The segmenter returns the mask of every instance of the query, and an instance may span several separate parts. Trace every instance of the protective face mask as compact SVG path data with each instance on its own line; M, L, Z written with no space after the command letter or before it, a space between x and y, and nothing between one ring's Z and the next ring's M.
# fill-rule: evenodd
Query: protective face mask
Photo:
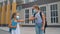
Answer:
M34 8L33 12L36 13L37 12Z
M19 16L16 16L16 19L19 19Z

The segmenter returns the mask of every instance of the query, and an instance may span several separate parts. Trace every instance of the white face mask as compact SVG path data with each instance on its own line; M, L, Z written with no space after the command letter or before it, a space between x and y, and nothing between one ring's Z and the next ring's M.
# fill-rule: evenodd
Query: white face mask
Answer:
M34 13L38 12L34 9L34 11L33 9Z
M17 16L16 15L16 19L19 19L21 17Z

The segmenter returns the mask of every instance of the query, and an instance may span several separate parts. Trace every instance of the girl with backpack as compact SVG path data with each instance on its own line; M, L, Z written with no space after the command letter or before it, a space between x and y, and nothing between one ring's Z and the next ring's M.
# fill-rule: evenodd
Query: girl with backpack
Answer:
M34 15L28 19L31 20L35 20L35 26L36 34L44 34L45 24L45 16L43 12L41 12L40 8L36 5L33 6ZM42 14L42 18L41 16ZM40 16L40 14L41 14L41 15Z

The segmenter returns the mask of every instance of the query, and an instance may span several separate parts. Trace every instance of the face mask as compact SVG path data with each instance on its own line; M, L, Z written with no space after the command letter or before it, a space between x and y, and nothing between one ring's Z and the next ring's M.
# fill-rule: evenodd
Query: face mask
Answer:
M36 13L37 12L34 8L33 12Z
M16 16L16 19L19 19L19 16Z

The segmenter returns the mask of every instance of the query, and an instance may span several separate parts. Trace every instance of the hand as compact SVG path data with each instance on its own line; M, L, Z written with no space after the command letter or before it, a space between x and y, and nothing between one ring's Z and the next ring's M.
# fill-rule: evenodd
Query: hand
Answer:
M31 16L33 17L29 17L29 21L30 19L31 21L35 19L35 17Z
M16 28L18 26L13 26L13 28Z
M9 28L16 28L16 26L12 26Z
M44 31L44 27L40 28Z

